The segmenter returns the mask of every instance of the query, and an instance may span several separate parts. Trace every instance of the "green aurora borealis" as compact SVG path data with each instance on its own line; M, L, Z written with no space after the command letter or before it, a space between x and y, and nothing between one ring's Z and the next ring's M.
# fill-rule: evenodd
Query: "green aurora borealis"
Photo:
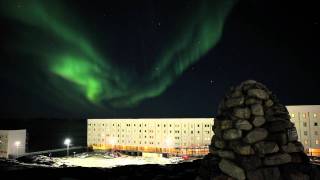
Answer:
M11 42L16 44L17 52L28 54L36 58L44 72L51 77L47 84L54 88L51 92L50 97L57 99L68 101L65 105L70 107L73 103L87 108L96 107L111 107L115 108L126 107L131 107L138 104L145 99L159 96L188 68L196 62L211 49L215 46L221 36L225 19L236 1L230 0L208 0L196 1L192 9L182 8L169 21L176 26L162 25L166 30L159 38L155 37L156 49L152 55L147 55L148 68L141 73L137 73L133 68L139 68L139 63L126 64L118 63L118 57L112 53L112 38L107 38L114 36L113 32L104 32L103 38L96 39L90 33L98 35L102 32L94 32L95 28L91 29L71 7L61 1L46 1L38 0L20 1L8 0L1 3L3 15L31 29L39 31L53 39L59 45L52 48L45 38L38 38L36 32L24 32L25 42ZM130 31L129 28L123 31ZM108 44L102 47L101 44Z

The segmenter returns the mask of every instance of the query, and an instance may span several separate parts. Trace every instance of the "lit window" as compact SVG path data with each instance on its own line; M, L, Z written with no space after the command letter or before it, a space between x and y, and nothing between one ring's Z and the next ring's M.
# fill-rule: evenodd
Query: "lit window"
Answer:
M307 123L305 122L303 122L303 126L306 127L307 125Z
M291 115L291 118L294 118L295 116L295 114L293 112Z
M303 113L303 118L306 118L306 113Z
M315 113L313 115L315 119L317 116L317 114Z
M319 140L315 140L317 141L314 143L319 144Z

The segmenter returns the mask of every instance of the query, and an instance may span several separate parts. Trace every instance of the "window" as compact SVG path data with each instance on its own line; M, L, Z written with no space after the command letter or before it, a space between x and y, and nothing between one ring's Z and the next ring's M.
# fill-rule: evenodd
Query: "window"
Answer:
M319 144L319 140L316 140L315 144Z
M316 112L315 114L314 112L313 117L316 118L317 116Z
M303 113L303 118L306 118L306 113Z
M307 123L305 122L303 122L303 127L306 127L307 125Z
M193 134L193 131L191 131L191 134Z
M304 131L304 135L307 136L308 134L308 132L306 131Z
M314 134L317 135L318 135L318 131L315 131Z
M198 134L200 134L200 131L198 131Z
M197 126L198 127L200 127L199 123Z
M158 126L159 127L160 127L159 123Z
M318 126L318 123L316 122L314 122L314 126Z
M291 118L294 118L295 116L295 114L293 112L291 115Z

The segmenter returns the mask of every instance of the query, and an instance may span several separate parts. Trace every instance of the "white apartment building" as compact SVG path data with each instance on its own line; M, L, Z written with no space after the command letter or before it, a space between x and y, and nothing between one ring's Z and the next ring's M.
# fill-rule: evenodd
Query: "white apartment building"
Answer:
M112 149L128 151L153 152L165 153L194 154L208 154L208 146L211 142L211 137L214 135L212 129L214 118L154 118L152 119L88 119L87 140L87 145L95 150L108 150ZM295 124L300 142L304 145L306 151L311 155L316 155L320 156L320 105L300 105L296 106L286 106L291 117L291 121Z
M304 146L306 151L311 155L316 155L320 156L320 105L299 105L295 106L286 106L290 114L291 118L291 120L295 125L298 134L299 140Z
M127 151L148 152L171 153L195 155L206 154L208 153L208 145L210 144L213 133L212 128L213 122L213 118L158 118L156 119L88 119L87 142L88 147L95 149L106 150L111 149Z
M16 157L25 153L26 141L26 130L0 130L0 158L5 158Z

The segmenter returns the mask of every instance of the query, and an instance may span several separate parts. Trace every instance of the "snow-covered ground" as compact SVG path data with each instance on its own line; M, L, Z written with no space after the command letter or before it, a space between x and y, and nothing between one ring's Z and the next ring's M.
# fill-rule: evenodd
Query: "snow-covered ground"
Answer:
M46 156L41 156L43 155L33 157L33 163L19 163L25 165L37 165L51 167L60 167L64 166L64 167L68 166L70 167L74 166L89 167L93 167L110 168L118 166L133 165L156 164L164 165L167 164L174 164L180 162L181 160L180 158L172 157L173 158L155 157L151 157L131 156L123 155L119 157L113 157L108 155L98 154L80 154L74 157L73 156L60 158L58 157L54 157L50 158Z
M107 158L109 159L99 156L90 156L92 157L81 158L77 157L63 158L55 158L57 161L56 165L64 164L68 166L72 166L93 167L98 167L109 168L118 166L131 165L156 164L160 164L161 165L168 164L172 164L172 162L170 158L151 158L137 157L129 156L123 157L125 156L113 158Z

